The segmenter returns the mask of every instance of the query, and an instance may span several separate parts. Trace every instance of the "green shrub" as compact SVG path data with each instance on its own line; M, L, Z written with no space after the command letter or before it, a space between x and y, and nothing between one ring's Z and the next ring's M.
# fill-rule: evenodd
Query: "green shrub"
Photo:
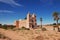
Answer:
M19 29L24 30L27 28L23 27Z
M42 31L46 31L47 29L46 28L42 28Z

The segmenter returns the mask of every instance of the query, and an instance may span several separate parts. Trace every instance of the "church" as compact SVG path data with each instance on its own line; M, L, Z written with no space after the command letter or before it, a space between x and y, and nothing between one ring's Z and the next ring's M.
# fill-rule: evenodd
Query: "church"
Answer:
M36 28L37 26L36 19L36 15L34 14L30 14L32 13L28 12L27 17L23 20L19 19L21 20L16 20L15 23L14 23L17 28L25 27L26 28Z

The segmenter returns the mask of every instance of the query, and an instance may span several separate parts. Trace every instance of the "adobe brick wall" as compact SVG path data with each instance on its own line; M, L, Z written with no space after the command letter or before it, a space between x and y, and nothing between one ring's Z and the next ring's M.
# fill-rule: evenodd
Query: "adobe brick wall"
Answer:
M24 27L26 27L26 20L23 20L19 21L19 28Z

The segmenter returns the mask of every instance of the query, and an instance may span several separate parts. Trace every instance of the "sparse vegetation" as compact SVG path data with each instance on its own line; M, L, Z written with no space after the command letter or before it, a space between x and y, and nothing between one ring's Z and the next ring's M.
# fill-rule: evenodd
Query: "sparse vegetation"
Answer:
M7 24L1 25L0 23L0 28L2 28L7 30L8 29L12 29L16 27L12 25L5 25Z
M0 39L5 40L6 39L7 40L11 40L11 39L2 34L0 34Z
M20 30L31 30L29 28L25 28L24 25L21 29L20 27Z
M7 37L2 34L0 34L0 38L2 39L6 39Z
M47 29L46 28L42 28L42 31L46 31Z
M31 30L29 28L25 28L24 26L20 28L14 28L13 31L20 30Z
M44 40L43 36L38 36L37 35L36 40Z
M2 30L2 29L0 29L1 30L0 32L2 33L5 33L4 35L7 35L7 37L5 36L5 37L3 37L3 40L6 37L6 38L8 38L8 40L10 39L10 40L14 39L14 40L18 39L18 40L23 40L24 39L24 40L28 40L29 39L29 40L57 40L60 39L60 33L55 31L49 31L47 30L46 32L43 27L43 29L44 31L36 29L36 30L29 30L28 32L27 30L12 31L12 30L9 30L7 31L7 30ZM7 35L9 33L9 35ZM7 33L7 32L9 32ZM1 38L1 36L0 37ZM3 34L2 34L3 35ZM20 38L20 39L19 39Z
M7 29L7 26L6 25L2 25L3 30L4 29Z

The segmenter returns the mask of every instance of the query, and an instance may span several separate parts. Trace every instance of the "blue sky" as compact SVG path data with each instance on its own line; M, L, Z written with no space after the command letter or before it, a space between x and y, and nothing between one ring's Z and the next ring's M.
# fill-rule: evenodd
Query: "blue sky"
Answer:
M24 19L29 11L31 14L35 13L37 17L37 23L40 24L40 17L44 18L43 19L43 24L47 24L54 23L53 16L52 18L52 13L56 11L56 12L60 12L60 0L0 0L0 23L3 24L13 24L15 20ZM60 21L59 20L59 22L60 22Z

